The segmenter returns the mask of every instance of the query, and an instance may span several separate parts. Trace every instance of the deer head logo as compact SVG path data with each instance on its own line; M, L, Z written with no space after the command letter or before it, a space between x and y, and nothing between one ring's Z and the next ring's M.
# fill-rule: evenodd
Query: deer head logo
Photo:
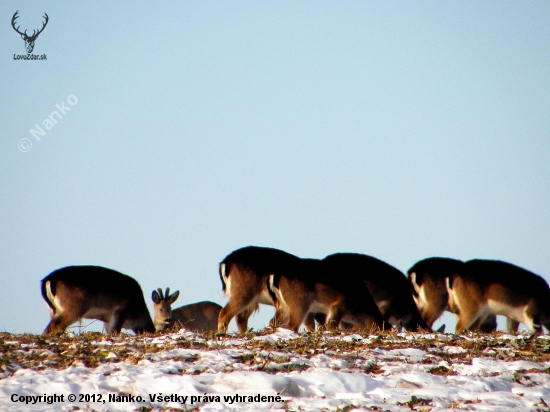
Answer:
M18 17L18 11L16 11L13 16L12 21L12 26L17 33L21 35L21 36L25 42L25 46L28 54L33 52L34 46L36 40L39 34L43 31L47 24L49 19L48 14L44 13L45 22L44 22L42 27L39 31L34 30L31 36L27 35L27 29L25 32L21 32L19 29L20 26L16 27L15 28L16 20Z

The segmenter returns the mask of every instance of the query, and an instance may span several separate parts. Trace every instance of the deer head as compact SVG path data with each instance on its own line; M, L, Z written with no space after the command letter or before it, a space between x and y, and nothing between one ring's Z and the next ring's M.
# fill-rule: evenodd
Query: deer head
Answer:
M28 54L33 52L34 46L36 40L39 34L43 31L47 24L49 19L48 14L44 13L45 20L41 29L37 31L35 29L30 37L27 34L27 29L25 32L21 32L19 29L20 26L16 27L16 20L19 16L18 15L18 11L16 11L13 16L12 21L12 26L17 33L21 35L21 36L25 42L25 46Z
M166 287L166 291L164 295L162 289L158 288L157 290L152 292L152 299L154 303L154 323L156 330L163 330L172 324L172 312L171 305L176 301L179 296L179 290L170 295L170 289Z

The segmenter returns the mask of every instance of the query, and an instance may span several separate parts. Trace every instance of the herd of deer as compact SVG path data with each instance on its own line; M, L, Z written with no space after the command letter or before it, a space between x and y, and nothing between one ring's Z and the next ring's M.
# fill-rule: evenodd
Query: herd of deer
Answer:
M435 257L422 260L409 269L408 278L396 268L374 257L352 253L337 253L321 259L304 259L280 250L263 247L248 246L232 252L220 262L219 271L224 293L230 300L224 308L212 302L202 302L171 309L180 292L170 294L169 289L153 291L154 320L150 317L141 288L133 278L110 269L94 266L71 266L56 270L42 280L41 291L51 313L51 320L43 333L49 334L62 331L83 318L103 320L107 333L118 333L123 328L139 333L160 330L176 325L201 332L210 331L226 333L231 320L235 317L239 333L248 331L248 318L263 304L275 306L275 315L270 322L271 327L283 326L297 332L302 324L310 331L315 330L317 324L330 330L341 328L369 331L401 327L410 331L429 330L446 309L458 316L455 333L471 330L490 332L497 330L496 315L507 316L509 331L515 331L522 322L534 332L542 334L544 328L550 331L550 289L544 278L509 263L493 260L472 260L464 262L456 259Z

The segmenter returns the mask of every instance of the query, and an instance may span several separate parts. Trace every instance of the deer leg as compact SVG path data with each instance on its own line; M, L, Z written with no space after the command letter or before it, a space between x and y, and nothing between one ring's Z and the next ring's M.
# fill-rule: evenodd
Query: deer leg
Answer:
M370 331L383 330L388 330L392 328L392 326L389 322L385 322L384 319L382 319L375 315L371 315L369 314L367 318L367 322L366 323L367 327Z
M249 318L251 315L252 311L247 309L242 312L236 315L236 318L235 316L237 326L239 333L243 334L247 332L248 330L248 322Z
M248 319L256 307L254 303L254 298L261 293L261 289L258 291L248 289L240 293L232 293L229 301L224 308L221 309L218 316L218 333L226 333L230 322L235 316L242 314L237 320L237 325L240 333L245 333L247 330Z
M392 305L390 313L393 313L396 318L400 320L401 324L407 331L416 332L421 329L427 330L431 329L422 318L412 298L406 306L406 311L400 310L397 304Z
M458 321L455 328L455 333L458 334L463 332L466 330L470 330L475 323L479 318L480 314L480 310L475 305L471 305L464 308L460 308L460 311L458 315Z
M293 308L290 312L289 320L288 324L288 328L297 333L300 327L307 315L309 311L310 306L311 306L310 302L304 300L302 304Z
M327 315L328 314L319 312L314 314L315 321L320 325L325 325L327 321Z
M235 300L230 300L226 306L220 310L218 317L218 333L227 333L228 326L231 320L235 317L239 333L246 333L248 330L248 320L253 312L258 308L250 304L245 304L241 301Z
M345 308L339 303L333 305L330 309L327 320L325 325L327 329L332 331L337 329L341 322L345 312Z
M352 312L354 317L358 322L356 326L358 326L360 330L365 330L369 332L376 330L384 330L386 323L391 329L391 324L385 322L381 316L376 316L376 314L372 314L363 312ZM346 322L342 322L342 324L346 324Z
M550 313L548 310L544 309L541 314L541 323L547 331L547 333L550 333Z
M507 318L507 329L508 333L515 333L517 332L519 328L520 322L510 318Z
M538 316L534 316L531 320L531 328L536 335L544 334L543 333L543 326L542 324L540 315L536 315Z
M314 292L308 284L298 279L288 278L285 276L281 276L278 282L278 286L270 288L276 295L276 311L275 322L282 322L290 329L297 333L307 315L314 299Z
M232 308L227 308L228 304L221 310L218 316L218 323L217 332L223 334L227 333L228 326L231 319L235 316L237 311L233 310L230 309Z
M106 322L106 330L108 334L119 334L121 331L123 324L124 324L125 316L124 312L119 310L115 310L111 318L107 324Z
M496 315L492 314L488 314L485 318L479 317L477 322L476 323L475 327L473 326L470 328L473 330L478 330L484 333L491 333L497 330L497 319Z
M232 299L227 303L225 307L221 309L218 318L218 333L226 333L230 322L236 315L240 314L243 310L241 304L236 302L236 300ZM246 324L249 318L244 314L240 319L240 323L239 328L244 326L246 329ZM246 318L246 323L244 322Z
M248 330L248 321L250 317L254 311L254 308L248 307L236 315L236 321L238 329L240 334L246 333Z
M357 320L361 328L371 331L379 329L380 330L386 329L386 324L391 330L391 324L384 319L378 307L372 299L351 298L346 301L348 305L350 314ZM362 294L367 296L368 290L367 290Z
M70 313L66 312L61 312L53 317L49 323L44 331L44 334L52 334L58 332L63 332L69 326L77 321L79 317L73 317Z
M311 313L308 313L304 321L304 324L306 328L309 332L315 332L316 328L315 319L315 314L310 312Z
M469 280L459 277L453 281L452 288L448 286L449 302L453 301L453 305L450 305L452 312L457 314L458 320L455 329L456 334L462 333L466 330L471 330L477 321L479 326L482 320L489 314L487 306L487 300L477 285Z
M48 334L65 331L70 325L80 320L86 312L80 307L74 307L72 308L63 310L52 316L51 320L45 329L44 334Z
M541 306L538 301L534 301L528 305L525 311L525 315L527 322L528 327L536 334L543 334L542 315L540 308Z
M327 322L327 314L320 312L309 312L306 317L304 321L304 325L309 332L315 332L316 328L320 329L324 328Z
M276 305L276 312L274 316L270 321L270 327L274 328L287 325L289 321L290 314L289 313L288 308L283 308L278 305L277 307Z

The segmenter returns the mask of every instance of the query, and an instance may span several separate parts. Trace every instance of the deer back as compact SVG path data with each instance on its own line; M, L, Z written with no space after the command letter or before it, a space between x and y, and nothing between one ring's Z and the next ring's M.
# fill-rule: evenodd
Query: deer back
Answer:
M550 290L548 284L545 279L538 275L525 269L510 263L498 260L478 259L466 261L465 265L466 269L462 276L476 282L483 289L487 291L491 285L500 285L510 291L512 295L519 299L523 296L531 298L536 297L545 298L550 294ZM510 299L514 299L511 295Z

